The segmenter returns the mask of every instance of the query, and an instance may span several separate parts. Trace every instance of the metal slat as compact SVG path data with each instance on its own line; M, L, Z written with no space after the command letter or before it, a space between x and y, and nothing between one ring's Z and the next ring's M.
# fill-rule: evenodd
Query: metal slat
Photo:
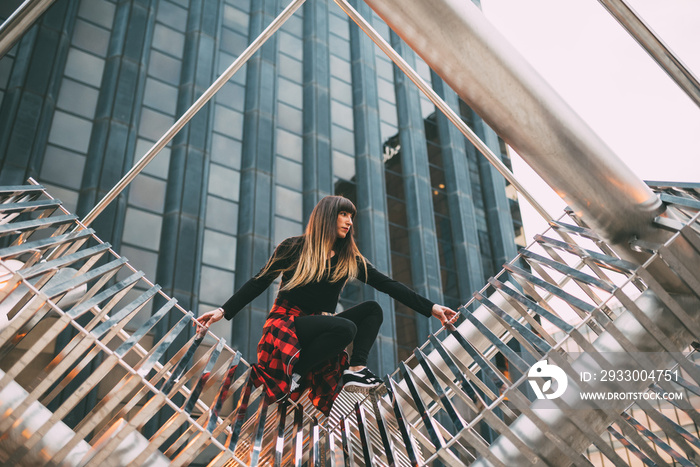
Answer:
M277 439L275 444L274 467L281 467L284 450L285 426L288 404L288 400L284 399L278 406L278 418Z
M645 427L634 418L623 411L622 417L632 425L637 431L650 440L653 444L671 457L675 461L685 467L693 467L696 465L690 462L681 455L674 449L658 437L647 428Z
M519 303L525 306L544 318L567 334L575 328L554 314L544 308L534 301L530 300L526 296L497 280L493 279L488 282L495 287L500 292L507 297L514 299Z
M476 300L484 305L504 326L510 333L514 337L518 340L533 357L538 359L552 349L551 346L539 336L519 322L487 298L479 293L475 293L474 296Z
M510 362L521 372L526 373L528 370L536 361L531 355L525 353L522 358L499 338L488 328L485 326L464 307L460 307L460 313L464 316L477 328L479 332L489 340L493 346L499 350L506 358Z
M414 442L406 426L406 419L403 413L403 410L395 394L394 382L388 374L385 379L385 385L387 389L389 399L393 408L394 414L403 442L403 446L406 451L411 466L416 467L419 465Z
M311 447L308 465L310 467L321 467L320 439L320 435L318 421L314 416L311 429Z
M45 200L37 200L20 202L0 203L0 215L5 214L20 213L31 212L42 209L50 209L54 210L62 204L60 200L54 199L49 199Z
M420 416L424 426L429 434L433 447L436 451L442 448L443 442L436 429L434 422L420 396L412 377L409 372L408 367L403 362L399 362L399 370L410 393L415 408Z
M357 422L364 462L367 467L371 466L373 455L371 447L371 439L368 435L366 429L366 425L364 412L364 408L358 401L355 405L355 414Z
M651 467L658 467L658 465L641 452L635 445L628 440L611 426L609 426L607 430L610 433L624 446L636 457L642 461L646 466Z
M82 240L84 241L94 234L94 230L90 229L84 229L79 231L30 241L17 245L6 247L0 249L0 257L4 260L13 258L31 252L38 252L42 250L52 248L63 244Z
M418 349L414 349L414 354L417 359L419 364L423 370L425 375L435 391L438 397L440 403L457 430L461 431L465 426L464 422L458 414L444 390L438 381L434 373L426 361L426 356Z
M389 434L387 428L387 424L382 413L376 396L372 395L370 398L375 415L375 419L377 423L377 426L386 458L389 467L395 467L396 463L393 452L393 447L390 441Z
M45 189L43 185L7 185L0 187L0 197L5 196L30 195L40 196Z
M74 222L78 219L76 215L61 215L52 217L42 218L19 222L0 225L0 236L3 236L13 234L19 234L31 232L51 227L60 226Z
M625 274L629 274L638 268L638 265L616 257L586 249L577 245L550 238L539 234L534 236L534 240L544 247L551 247L573 254L582 258L588 258L594 261L596 265L610 270L614 272Z
M260 401L256 419L253 429L253 433L255 434L254 441L252 446L249 464L252 467L257 467L260 458L260 454L262 446L262 441L267 413L268 405L266 397L262 397Z
M294 424L294 429L292 438L294 441L294 467L301 467L303 458L303 409L300 405L295 409Z
M592 285L606 292L611 293L615 288L615 286L609 282L591 276L569 266L532 252L526 249L522 249L519 253L526 258L531 259L539 263L546 265L559 272L585 284Z

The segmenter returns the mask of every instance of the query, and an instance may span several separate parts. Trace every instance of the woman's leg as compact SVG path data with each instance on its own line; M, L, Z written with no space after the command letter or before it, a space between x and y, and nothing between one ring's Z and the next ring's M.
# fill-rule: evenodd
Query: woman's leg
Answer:
M366 366L369 352L377 336L383 320L383 316L381 307L376 301L367 301L350 308L342 312L335 316L347 319L354 323L358 329L353 341L353 350L350 362L350 367L362 366Z
M295 323L296 332L301 348L299 359L294 367L294 372L302 376L318 364L337 355L345 349L353 340L357 331L356 325L350 320L336 316L313 315L309 316L297 317Z

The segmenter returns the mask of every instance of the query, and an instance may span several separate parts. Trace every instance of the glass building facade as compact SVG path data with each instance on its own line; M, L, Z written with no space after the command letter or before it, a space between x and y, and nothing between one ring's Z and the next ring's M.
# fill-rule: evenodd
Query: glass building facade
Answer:
M514 256L523 239L517 200L511 187L332 1L308 0L92 224L97 234L184 306L198 314L217 307L262 267L276 245L286 237L301 234L313 206L326 194L343 194L358 206L356 237L362 253L379 269L431 299L457 308ZM278 0L60 0L49 9L0 62L0 185L22 184L32 176L73 211L83 217L237 57L289 2ZM437 328L438 320L429 320L368 287L353 283L346 285L339 307L347 307L361 300L378 300L386 315L369 364L380 373L390 372ZM508 165L509 161L503 142L361 1L353 4ZM213 329L251 360L275 292L272 287L231 321L217 322ZM22 2L7 0L0 3L0 16L3 20Z

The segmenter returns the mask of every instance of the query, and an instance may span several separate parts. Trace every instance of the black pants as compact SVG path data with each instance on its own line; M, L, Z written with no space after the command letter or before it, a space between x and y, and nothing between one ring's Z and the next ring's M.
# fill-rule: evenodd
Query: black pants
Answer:
M300 357L294 368L294 372L302 376L318 364L337 355L353 342L353 351L349 366L362 366L366 365L369 352L376 338L383 319L382 310L378 303L369 300L335 315L316 315L299 317L295 319L296 332L301 346Z

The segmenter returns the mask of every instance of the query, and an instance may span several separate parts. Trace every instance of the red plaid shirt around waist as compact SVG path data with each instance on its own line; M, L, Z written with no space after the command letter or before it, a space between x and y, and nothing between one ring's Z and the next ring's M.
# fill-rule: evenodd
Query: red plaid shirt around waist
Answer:
M285 300L277 300L273 306L263 327L263 333L257 348L257 364L253 365L252 378L256 386L263 385L268 402L272 403L290 395L291 400L297 401L306 388L310 388L309 398L314 406L325 415L329 415L333 403L342 388L341 381L343 371L349 367L349 357L345 351L312 369L307 375L302 375L299 388L290 394L292 369L298 360L301 348L296 332L294 321L296 317L309 315Z

